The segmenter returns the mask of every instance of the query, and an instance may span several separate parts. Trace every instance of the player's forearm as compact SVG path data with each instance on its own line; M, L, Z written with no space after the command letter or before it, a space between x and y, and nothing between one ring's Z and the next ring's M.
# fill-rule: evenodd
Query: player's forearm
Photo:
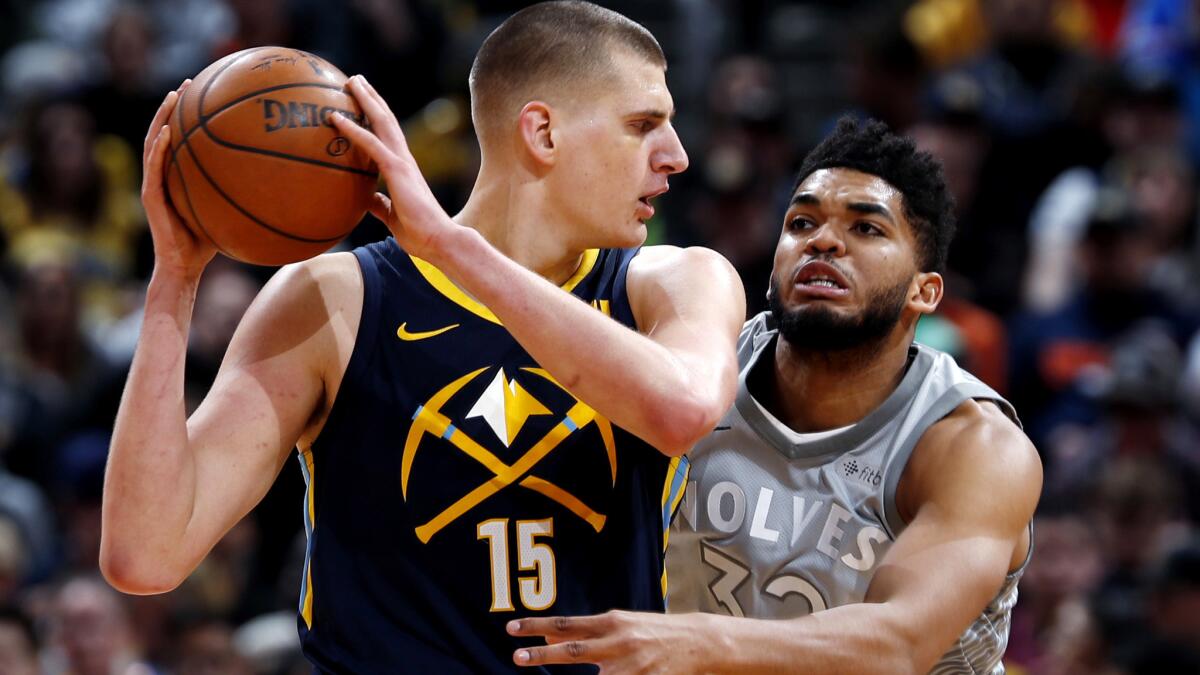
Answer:
M194 495L194 466L188 449L184 389L184 367L188 335L198 280L156 273L148 288L142 330L115 423L105 479L102 513L101 567L109 581L126 592L144 593L165 591L179 582L179 575L172 563L182 548L178 544L190 517Z
M731 402L736 374L722 372L713 363L721 359L690 362L645 336L618 323L500 253L473 230L463 228L445 258L437 262L442 269L496 314L516 340L563 386L618 425L641 437L667 454L681 454L714 426Z
M836 675L846 673L869 675L925 673L933 662L926 663L928 649L919 649L915 638L900 616L884 605L863 603L838 607L793 620L776 620L717 618L706 640L722 639L729 648L717 650L712 670L722 673L801 673L808 675Z

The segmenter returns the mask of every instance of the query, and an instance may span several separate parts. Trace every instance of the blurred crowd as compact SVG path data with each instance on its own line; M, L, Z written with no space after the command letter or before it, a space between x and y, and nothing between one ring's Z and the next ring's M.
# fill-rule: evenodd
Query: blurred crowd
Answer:
M946 351L1014 402L1044 461L1047 481L1035 525L1036 553L1021 585L1007 660L1013 674L1136 674L1200 673L1200 8L1188 0L620 0L602 3L644 23L665 46L679 129L693 167L675 180L651 226L651 242L711 245L742 272L751 313L763 309L774 244L799 160L843 112L880 118L941 159L957 203L959 231L949 259L947 300L918 328L918 339ZM97 574L100 497L110 429L135 343L152 256L138 193L144 130L165 92L221 55L254 45L283 44L319 53L348 73L365 73L403 121L413 150L442 202L452 212L466 200L478 159L467 108L466 72L482 37L524 2L494 0L0 0L0 674L307 673L298 651L295 616L303 551L301 470L287 465L266 500L227 536L179 589L162 596L135 598L116 594ZM202 398L241 315L271 271L219 259L207 272L197 303L187 363L189 406ZM386 236L380 223L367 219L342 247Z

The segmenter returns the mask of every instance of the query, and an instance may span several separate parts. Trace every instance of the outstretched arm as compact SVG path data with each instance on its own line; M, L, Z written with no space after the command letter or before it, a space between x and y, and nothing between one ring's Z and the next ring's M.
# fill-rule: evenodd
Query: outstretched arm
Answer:
M387 183L392 199L377 193L372 213L384 221L405 251L435 264L494 313L522 346L569 391L620 426L640 436L666 454L681 455L712 428L732 403L736 382L735 342L746 312L740 280L730 264L714 252L700 249L645 251L631 265L627 287L641 333L627 329L496 250L475 230L456 224L437 203L408 148L398 122L379 95L358 75L346 84L371 121L373 133L338 115L333 118L339 130L373 157Z
M992 407L969 402L929 431L921 441L902 479L901 509L913 518L879 565L863 603L837 607L796 619L782 620L747 619L701 614L664 615L618 612L589 617L526 618L509 623L512 634L545 636L549 646L519 649L513 658L520 665L591 662L616 672L841 673L926 673L996 594L1013 562L1029 544L1026 533L1041 488L1041 468L1034 448L1019 430Z
M103 493L100 568L117 589L131 593L156 593L173 589L186 577L218 540L261 499L324 399L326 374L335 371L330 362L345 349L348 322L357 325L361 304L361 283L353 257L328 256L282 270L262 291L240 324L209 394L189 420L184 405L184 365L193 306L200 277L216 249L191 234L165 197L162 176L171 133L164 124L178 97L172 91L152 123L145 147L143 198L154 241L155 267L147 292L143 325L114 428Z

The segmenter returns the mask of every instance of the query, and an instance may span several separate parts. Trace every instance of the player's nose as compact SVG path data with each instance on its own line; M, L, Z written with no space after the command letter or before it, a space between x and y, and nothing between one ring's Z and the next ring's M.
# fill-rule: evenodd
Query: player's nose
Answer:
M689 160L676 131L672 125L668 123L661 146L656 152L651 155L652 168L657 172L664 172L670 174L679 173L687 169L689 165Z
M824 254L841 255L845 253L845 243L843 239L831 224L825 223L815 229L807 240L805 248L806 252L813 255Z

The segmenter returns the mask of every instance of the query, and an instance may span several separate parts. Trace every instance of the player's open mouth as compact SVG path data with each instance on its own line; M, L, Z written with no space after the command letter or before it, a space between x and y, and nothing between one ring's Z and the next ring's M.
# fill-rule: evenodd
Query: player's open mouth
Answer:
M803 265L798 271L795 277L794 282L797 289L808 295L831 298L843 297L849 293L848 282L843 274L831 264L813 260Z
M639 203L638 214L639 219L643 220L647 220L654 216L655 210L650 201L651 197L640 197L638 200Z

